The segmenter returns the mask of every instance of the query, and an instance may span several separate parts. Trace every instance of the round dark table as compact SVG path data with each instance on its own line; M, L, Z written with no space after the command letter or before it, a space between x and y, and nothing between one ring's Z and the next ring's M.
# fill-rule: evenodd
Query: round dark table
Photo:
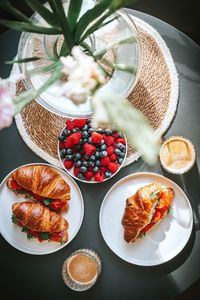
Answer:
M19 298L24 299L50 300L57 299L105 299L127 299L144 300L155 299L171 299L185 290L200 278L200 234L198 228L194 226L191 238L181 253L170 261L160 266L148 267L136 266L125 262L115 255L108 247L102 237L99 226L99 210L103 197L112 185L121 178L131 173L143 171L162 173L158 162L155 166L150 167L140 159L122 170L111 180L98 186L78 183L84 196L85 212L83 223L79 232L72 242L67 246L53 254L38 256L22 253L11 246L0 235L0 258L1 274L0 296L2 300ZM183 135L193 141L197 151L197 159L199 163L200 143L200 125L199 121L200 111L200 47L189 38L175 28L149 15L129 10L129 12L146 21L158 31L167 43L176 64L180 79L180 93L178 110L172 124L165 137L173 135ZM64 260L75 250L80 248L92 248L101 256L103 264L103 270L96 285L91 289L83 293L74 292L65 285L61 276L61 270ZM0 132L0 181L12 170L24 163L44 162L28 148L21 138L14 123L11 127ZM0 53L1 61L12 59L16 52L20 33L10 30L0 36ZM194 209L197 210L200 203L198 196L200 192L200 185L195 184L191 201ZM1 62L0 69L0 74L3 78L9 75L10 68ZM197 182L195 177L192 182Z

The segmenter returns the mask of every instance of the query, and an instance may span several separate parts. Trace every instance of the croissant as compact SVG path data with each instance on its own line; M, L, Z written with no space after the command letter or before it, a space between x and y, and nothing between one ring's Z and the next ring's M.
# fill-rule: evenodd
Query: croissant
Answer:
M40 203L32 202L26 202L20 202L12 204L12 209L13 215L16 219L18 225L25 227L30 230L30 232L36 236L38 236L33 233L48 233L49 235L48 237L51 241L51 237L55 237L56 235L62 239L62 242L66 242L68 239L68 222L59 214L51 210L47 207Z
M9 179L7 183L8 187L18 193L22 192L25 194L26 190L29 197L30 197L30 192L33 199L41 201L45 199L60 200L52 202L50 207L57 211L57 209L61 209L63 211L68 209L68 205L67 201L70 200L70 187L60 175L50 167L41 165L31 165L22 167L15 171Z
M175 194L173 189L164 187L158 183L153 183L139 189L133 196L129 197L126 201L126 205L123 216L121 222L124 228L124 238L127 243L134 242L137 238L142 236L149 230L155 226L160 220L164 218L167 213L168 212Z

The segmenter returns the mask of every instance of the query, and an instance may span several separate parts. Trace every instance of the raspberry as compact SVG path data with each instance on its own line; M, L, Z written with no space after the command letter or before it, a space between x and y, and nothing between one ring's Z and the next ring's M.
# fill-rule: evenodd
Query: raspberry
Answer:
M94 173L90 171L86 171L88 172L85 172L85 176L86 180L90 181L94 174Z
M74 175L77 176L80 172L80 168L76 167L74 167Z
M66 126L68 130L72 130L75 126L73 120L67 119L66 122Z
M93 132L92 135L92 142L98 144L102 141L103 137L102 135L96 132Z
M59 148L60 150L64 148L65 148L65 142L60 142L59 144Z
M94 180L98 182L100 182L104 180L105 176L103 171L101 170L99 170L94 176Z
M116 141L116 143L121 143L125 145L126 145L126 142L124 138L118 138Z
M100 170L103 171L105 173L107 169L106 167L102 166L101 165Z
M118 164L113 162L110 162L108 166L108 169L113 173L115 173L118 169Z
M115 131L112 135L115 140L118 138L118 133L116 132Z
M104 139L107 146L111 146L114 142L114 138L111 136L106 135L108 136L106 136L105 134Z
M86 154L89 156L93 155L96 151L96 147L95 146L88 143L86 143L86 145L85 143L83 147L84 149Z
M108 146L106 150L109 156L110 155L114 152L114 147L113 146L109 146L109 148Z
M65 160L64 163L65 168L67 169L71 169L73 165L73 161L69 160Z
M85 119L75 119L74 122L74 126L80 128L84 126L85 126L87 120Z
M114 152L111 156L110 154L110 159L111 161L115 161L117 158L116 154Z
M66 144L65 144L67 148L70 148L79 143L80 140L82 136L82 133L81 132L77 132L75 133L74 133L67 138L66 140Z
M100 160L102 166L108 166L110 162L110 159L107 155L106 157L102 157Z

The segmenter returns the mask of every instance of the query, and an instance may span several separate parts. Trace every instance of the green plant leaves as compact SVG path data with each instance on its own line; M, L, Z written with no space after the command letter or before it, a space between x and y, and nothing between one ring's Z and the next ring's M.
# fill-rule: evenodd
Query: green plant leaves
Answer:
M41 59L41 57L26 57L28 58L14 60L10 61L6 61L3 63L8 64L21 63L25 63L33 61L36 61Z
M1 0L0 2L0 6L3 10L8 12L15 16L18 20L24 21L26 22L30 22L30 19L17 9L8 1L6 0Z
M74 0L70 1L68 12L68 17L67 15L68 19L69 25L72 31L72 33L74 29L78 19L82 5L83 0L77 0L73 1Z

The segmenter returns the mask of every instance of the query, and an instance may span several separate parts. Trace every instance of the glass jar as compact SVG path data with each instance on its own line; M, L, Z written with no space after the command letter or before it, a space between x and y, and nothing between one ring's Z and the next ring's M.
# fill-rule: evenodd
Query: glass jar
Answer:
M141 67L141 56L142 51L138 31L136 26L133 21L128 15L124 8L114 13L105 21L113 20L96 31L89 37L88 42L94 52L104 48L111 44L112 46L106 52L105 56L112 64L120 66L124 65L128 65L135 69L133 73L114 67L112 75L101 88L103 90L111 90L125 98L127 97L134 88L138 80ZM26 57L37 56L43 57L44 59L27 63L19 64L20 69L25 75L24 83L28 91L29 90L35 90L41 87L51 75L51 73L39 74L30 77L30 73L32 69L39 67L47 66L49 62L47 60L48 56L52 53L53 46L58 36L23 32L19 41L18 54L18 59L22 59ZM88 118L92 116L91 101L93 100L89 96L86 102L77 106L71 100L64 97L55 97L47 90L34 99L46 109L61 116L73 118ZM89 0L84 0L83 3L80 15L81 15L95 4L95 1ZM46 25L44 20L36 13L30 18L37 24ZM68 1L64 2L66 12L68 8ZM117 43L115 42L124 39L123 43ZM101 63L105 68L105 61ZM58 37L62 40L62 35ZM127 36L129 39L125 40Z

